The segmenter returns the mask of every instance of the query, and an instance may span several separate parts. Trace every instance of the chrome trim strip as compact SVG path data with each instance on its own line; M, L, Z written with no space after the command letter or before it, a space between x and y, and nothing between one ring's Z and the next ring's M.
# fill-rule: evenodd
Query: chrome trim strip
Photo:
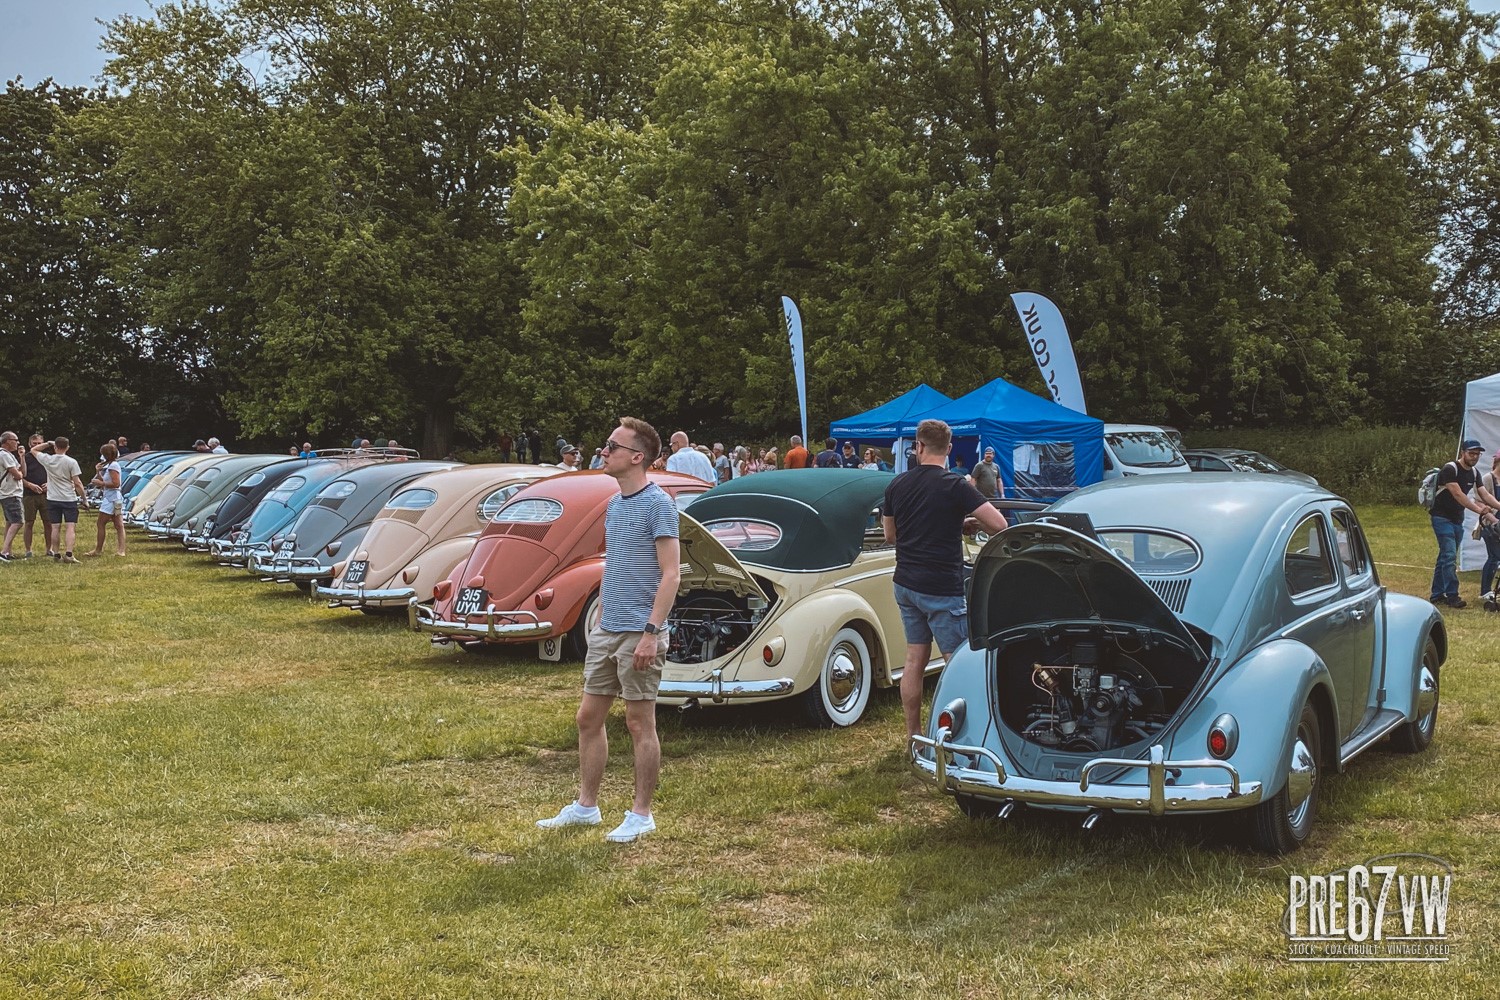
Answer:
M1242 781L1236 768L1226 762L1206 759L1167 760L1161 744L1152 746L1148 761L1096 757L1081 768L1079 782L1038 780L1008 775L1002 760L988 748L951 743L948 729L940 729L935 737L911 736L908 747L914 771L934 781L943 792L996 800L1010 799L1042 805L1113 809L1161 816L1168 812L1238 809L1260 802L1264 790L1260 781ZM1167 785L1168 771L1192 768L1211 768L1228 772L1228 784ZM1148 784L1090 783L1089 772L1100 767L1127 767L1147 770ZM995 771L983 771L977 766L957 766L957 755L988 761Z

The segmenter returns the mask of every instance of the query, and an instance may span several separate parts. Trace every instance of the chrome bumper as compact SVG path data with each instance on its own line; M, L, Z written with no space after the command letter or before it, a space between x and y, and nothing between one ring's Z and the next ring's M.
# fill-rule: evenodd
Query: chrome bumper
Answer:
M384 605L407 604L416 597L415 589L408 587L377 589L367 589L361 586L328 586L314 585L313 596L327 598L329 608L345 607L356 608L366 605Z
M934 781L945 792L998 801L1011 800L1045 806L1071 806L1148 813L1157 817L1166 813L1238 809L1258 804L1264 792L1261 781L1242 782L1235 766L1214 759L1166 760L1162 745L1151 746L1148 760L1094 758L1081 767L1078 781L1030 779L1007 775L1004 763L989 748L950 743L948 729L940 729L935 738L912 736L908 745L915 772ZM1146 785L1090 784L1090 774L1097 769L1144 768L1148 775ZM1189 769L1220 769L1228 774L1227 784L1168 785L1169 773ZM958 766L955 755L977 758L974 766ZM995 770L982 770L977 763L987 761Z
M266 553L257 552L250 557L249 571L253 574L259 576L263 582L287 582L304 581L309 582L332 577L332 567L322 563L314 557L299 557L285 558Z
M161 538L169 537L170 529L168 523L159 521L152 521L144 525L145 529L150 535Z
M708 700L715 704L723 704L731 700L789 695L794 689L794 680L789 677L758 681L723 681L721 669L716 668L711 673L710 679L702 681L675 681L664 678L659 685L658 698L679 698L699 701Z
M552 622L540 620L534 612L489 610L477 613L476 617L485 617L482 623L449 620L436 618L432 607L422 604L414 595L408 602L408 616L410 627L417 632L433 633L433 641L440 644L454 640L476 640L490 642L506 642L546 638L553 634L554 627ZM530 619L499 624L496 620L504 618Z
M220 565L235 567L246 567L253 554L271 551L266 543L253 544L232 542L220 539L212 541L209 546L209 550Z

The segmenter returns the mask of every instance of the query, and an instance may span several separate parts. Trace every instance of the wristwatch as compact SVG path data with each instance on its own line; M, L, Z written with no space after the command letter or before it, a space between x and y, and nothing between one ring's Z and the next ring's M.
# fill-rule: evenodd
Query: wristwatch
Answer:
M661 630L660 627L648 621L643 630L646 634L655 635L659 634Z

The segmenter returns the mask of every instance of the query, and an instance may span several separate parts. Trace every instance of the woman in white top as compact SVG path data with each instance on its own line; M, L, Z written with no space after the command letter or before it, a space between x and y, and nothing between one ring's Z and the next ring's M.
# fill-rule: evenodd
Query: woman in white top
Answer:
M96 474L90 483L102 489L102 499L98 510L96 544L96 550L83 554L87 557L97 557L103 552L106 536L106 524L113 522L115 529L117 550L116 556L126 555L126 540L123 516L123 497L121 492L122 470L117 460L118 452L115 443L106 443L100 449L100 460L96 467Z

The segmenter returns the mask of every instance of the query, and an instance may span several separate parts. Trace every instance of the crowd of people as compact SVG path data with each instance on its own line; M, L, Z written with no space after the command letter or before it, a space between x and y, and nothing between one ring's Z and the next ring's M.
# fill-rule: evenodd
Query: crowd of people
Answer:
M0 433L0 507L4 513L5 531L0 550L0 563L33 558L39 521L45 556L61 563L79 563L74 551L80 512L90 507L81 465L71 454L71 441L62 435L47 441L40 432L30 435L24 447L14 430ZM123 436L100 445L99 458L88 484L99 491L95 549L82 555L95 558L104 552L109 526L114 527L116 556L126 555L121 465L118 460L129 442ZM25 550L18 555L13 548L18 535Z

